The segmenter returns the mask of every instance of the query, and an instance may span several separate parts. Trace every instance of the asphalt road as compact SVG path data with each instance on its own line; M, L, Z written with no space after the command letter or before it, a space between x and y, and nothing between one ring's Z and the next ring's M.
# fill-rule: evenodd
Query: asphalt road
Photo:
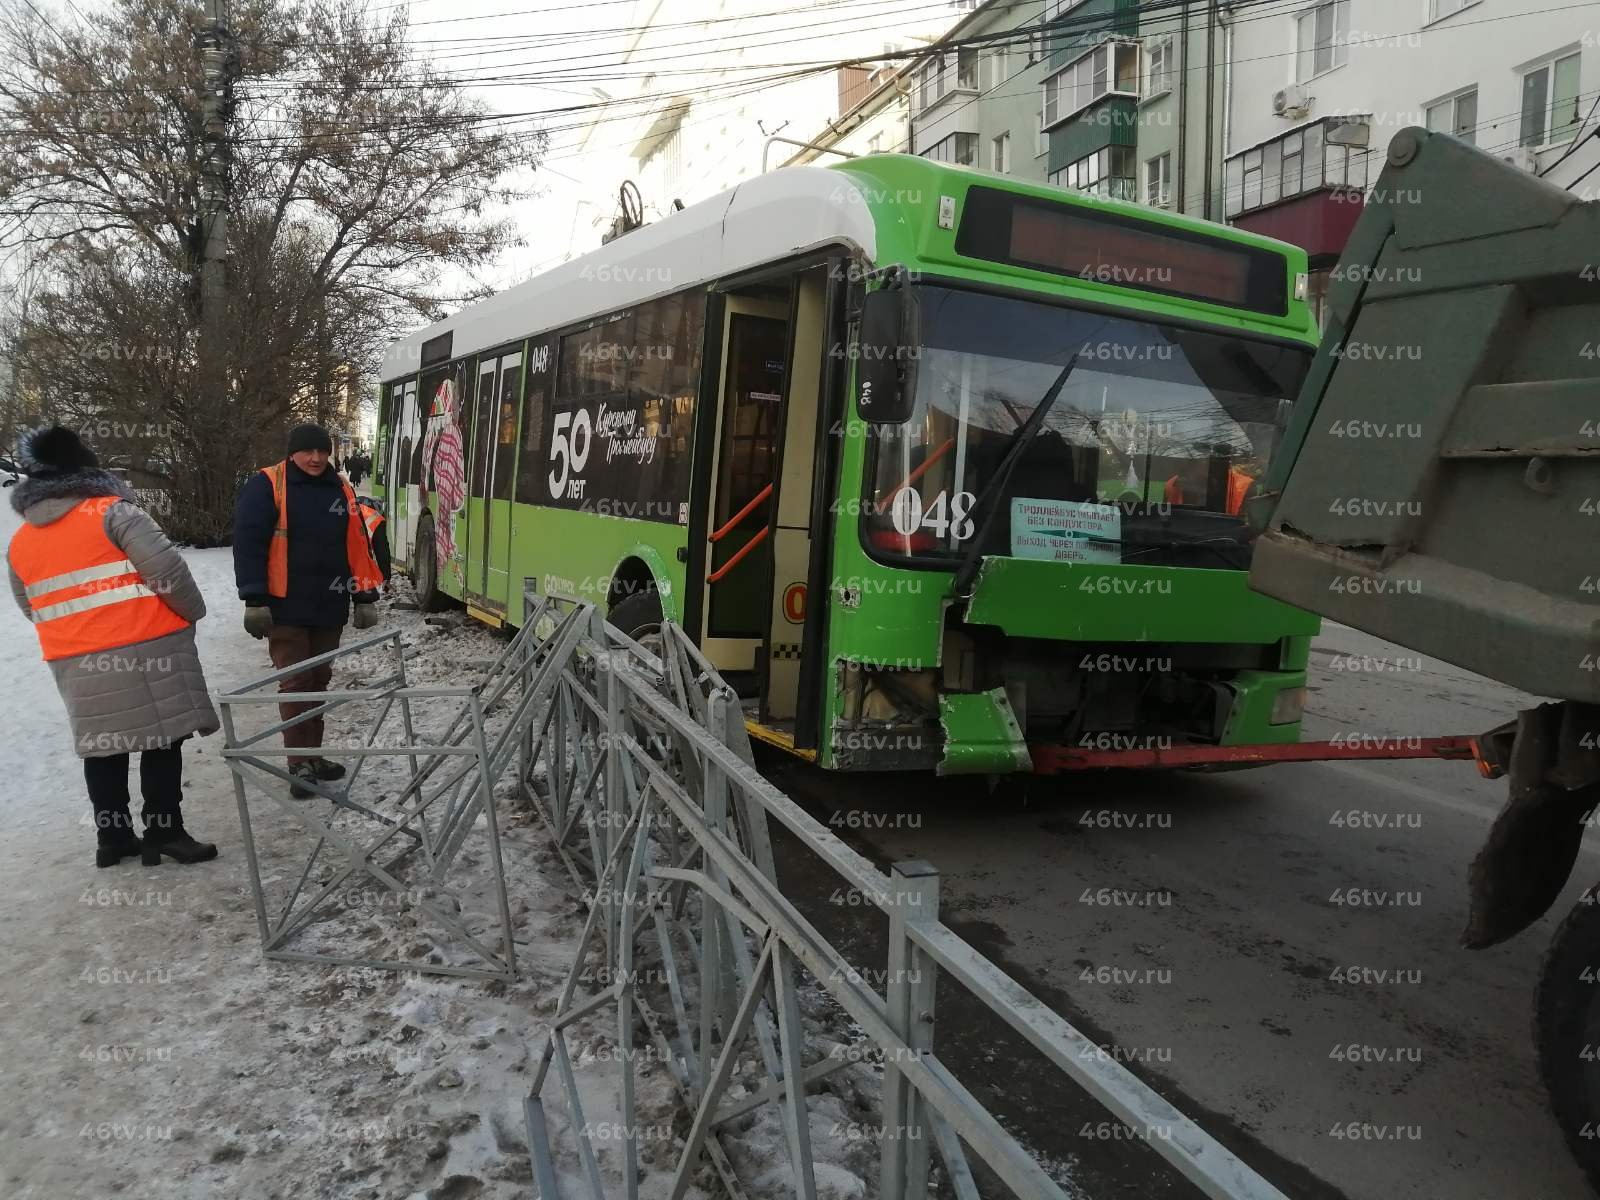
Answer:
M940 868L944 918L1292 1196L1378 1200L1419 1197L1465 1200L1585 1200L1590 1194L1567 1154L1540 1087L1531 1042L1531 998L1539 960L1561 914L1600 873L1600 850L1587 843L1567 893L1552 914L1506 945L1475 953L1457 946L1467 907L1466 871L1503 799L1503 782L1481 781L1467 762L1305 763L1223 774L1072 777L1033 784L1025 801L989 799L977 783L910 784L897 777L842 777L766 762L782 785L880 862L921 858ZM1307 738L1480 733L1532 701L1529 697L1341 626L1329 626L1315 645ZM981 1076L979 1092L1089 1196L1195 1196L1146 1150L1088 1122L1096 1111L957 1008L940 991L939 1046ZM868 947L879 937L855 908L817 882L806 903L834 932Z

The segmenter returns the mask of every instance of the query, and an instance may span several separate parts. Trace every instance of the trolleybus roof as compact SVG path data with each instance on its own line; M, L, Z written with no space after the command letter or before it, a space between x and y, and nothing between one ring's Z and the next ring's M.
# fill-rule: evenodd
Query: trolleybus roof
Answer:
M846 172L799 166L758 176L486 299L393 343L385 354L379 378L386 382L419 371L421 345L448 331L453 333L450 357L455 358L605 313L832 244L843 244L871 258L877 244L873 219L860 183Z

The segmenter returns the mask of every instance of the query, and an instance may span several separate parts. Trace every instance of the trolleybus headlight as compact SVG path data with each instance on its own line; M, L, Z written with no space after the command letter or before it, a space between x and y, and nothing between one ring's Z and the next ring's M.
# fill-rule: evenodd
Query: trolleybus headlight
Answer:
M1305 686L1280 690L1274 698L1268 723L1275 725L1292 723L1302 719L1307 692Z

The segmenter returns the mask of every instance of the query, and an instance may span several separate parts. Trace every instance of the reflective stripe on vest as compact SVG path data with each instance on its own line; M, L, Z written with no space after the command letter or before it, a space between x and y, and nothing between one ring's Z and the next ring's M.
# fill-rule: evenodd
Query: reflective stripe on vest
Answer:
M42 580L26 588L26 595L30 600L62 589L121 575L137 573L131 561L124 558L119 561L67 572Z
M161 637L190 627L140 576L132 563L104 532L105 514L120 498L98 497L86 500L47 526L24 525L14 537L7 556L23 586L46 661L107 651Z
M383 578L371 548L369 533L353 490L346 480L339 479L346 502L347 523L346 536L346 555L350 573L348 578L351 592L375 591L383 587ZM286 460L261 468L271 484L276 511L276 520L268 550L267 577L269 596L282 599L288 595L288 530Z
M376 508L357 499L366 530L370 538L384 522L384 515Z

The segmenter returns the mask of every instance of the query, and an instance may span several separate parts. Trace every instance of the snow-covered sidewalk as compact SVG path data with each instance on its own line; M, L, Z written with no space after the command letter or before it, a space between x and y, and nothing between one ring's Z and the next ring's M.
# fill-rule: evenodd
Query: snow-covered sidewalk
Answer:
M509 1197L530 1192L521 1108L535 1046L571 958L585 910L538 830L520 813L501 816L523 976L516 985L267 962L262 960L231 780L219 753L220 735L186 744L185 817L198 836L219 843L220 859L203 865L94 869L91 815L61 704L28 624L13 611L0 622L0 670L4 670L8 735L0 751L0 951L7 968L0 982L0 1017L5 1087L0 1093L0 1194L12 1199L68 1197ZM213 691L229 690L271 671L264 647L240 627L228 549L185 552L211 609L199 628L199 644ZM449 680L456 664L493 657L496 635L472 627L442 632L385 603L385 622L405 625L421 676ZM644 1092L658 1126L671 1131L670 1094L662 1081ZM19 520L5 505L0 541L8 541ZM605 1060L603 1041L586 1057Z
M200 865L93 867L94 825L62 705L29 624L15 611L0 620L8 737L0 750L0 955L8 968L0 979L0 1198L54 1200L66 1197L472 1200L525 1197L533 1191L522 1107L588 913L584 897L508 780L499 790L501 842L520 971L516 984L263 960L233 787L218 735L185 744L185 822L199 837L218 843L220 858ZM645 1200L667 1196L688 1123L663 1063L648 1049L636 1054L636 1110L621 1113L613 1016L601 1011L567 1030L576 1079L607 1191L621 1194L622 1139L635 1139ZM290 949L406 961L471 962L375 881L354 874L340 886L331 920L300 932ZM860 1063L837 1073L812 1095L809 1116L822 1200L863 1198L876 1171L875 1066ZM242 630L229 549L184 552L210 608L197 637L212 692L228 692L272 672L265 647ZM505 644L500 635L468 623L428 624L414 608L384 601L382 625L402 630L412 684L476 684ZM770 1106L725 1125L726 1146L755 1199L793 1194L781 1123ZM299 877L310 842L293 858L284 839L300 823L252 791L252 823L269 893ZM481 930L494 906L486 844L468 839L451 870L464 923ZM838 1050L839 1012L816 986L800 986L808 1052L812 1058ZM563 1103L547 1104L558 1170L581 1190L574 1132ZM362 771L359 799L380 803L404 780L399 758L375 760ZM332 686L356 686L382 666L365 654L341 661ZM327 742L350 741L363 717L349 707L329 714ZM261 705L241 733L276 721L276 705ZM8 503L0 514L0 545L20 523ZM449 716L441 708L438 728L418 714L419 736L438 735ZM604 988L605 964L590 960L597 976L579 994Z

